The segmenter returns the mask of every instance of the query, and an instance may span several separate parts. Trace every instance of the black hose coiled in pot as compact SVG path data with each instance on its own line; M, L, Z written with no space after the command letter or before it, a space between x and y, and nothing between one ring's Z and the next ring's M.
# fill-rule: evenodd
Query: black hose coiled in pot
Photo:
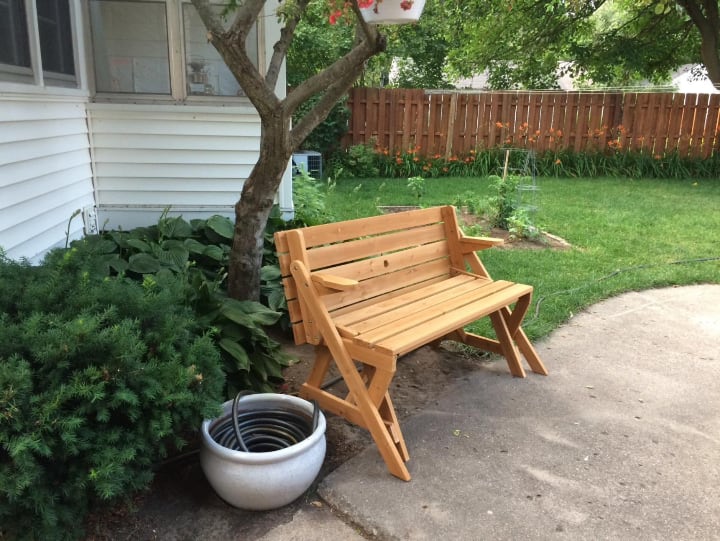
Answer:
M313 418L293 410L279 408L250 410L242 412L238 409L239 399L243 393L239 393L234 400L232 410L229 416L214 423L209 430L210 435L214 441L227 448L247 452L267 452L279 450L298 443L311 435L316 429L320 410L314 402Z

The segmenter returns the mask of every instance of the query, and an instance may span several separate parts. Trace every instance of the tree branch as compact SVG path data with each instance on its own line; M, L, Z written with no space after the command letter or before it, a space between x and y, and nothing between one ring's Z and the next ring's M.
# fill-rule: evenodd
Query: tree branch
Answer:
M290 135L292 148L299 147L302 143L309 135L327 116L332 108L338 101L350 88L357 78L358 71L348 70L341 78L337 80L327 88L322 97L300 120L293 128Z
M699 4L691 0L678 0L678 2L685 10L702 35L706 32L710 30L709 25L709 20L705 17Z
M236 10L234 19L229 29L229 32L247 37L253 25L257 22L258 18L264 7L266 0L245 0L240 2ZM196 0L192 0L194 4Z
M356 39L355 44L351 50L324 70L312 76L304 81L289 93L285 100L288 114L292 114L304 101L328 88L333 82L344 77L349 72L354 71L357 67L362 65L373 55L384 51L386 47L386 39L373 26L366 30L370 33L360 38L360 33L365 31L360 24L356 28ZM357 77L359 73L355 72Z
M229 30L225 30L220 17L213 9L209 0L191 0L208 30L208 39L219 53L241 87L262 118L266 118L274 114L281 102L274 93L274 87L268 87L264 78L257 67L247 53L245 42L249 30L256 21L265 3L265 0L247 0L238 7L235 18Z
M220 15L216 14L208 0L192 0L192 4L193 4L209 33L215 33L219 35L223 34L225 31ZM208 39L210 42L210 37L208 34Z
M280 38L274 45L273 50L273 54L268 65L266 76L267 85L271 88L275 88L282 66L283 62L286 58L288 50L290 46L297 26L302 17L305 12L310 0L298 0L297 7L292 14L287 18L285 23L281 30Z

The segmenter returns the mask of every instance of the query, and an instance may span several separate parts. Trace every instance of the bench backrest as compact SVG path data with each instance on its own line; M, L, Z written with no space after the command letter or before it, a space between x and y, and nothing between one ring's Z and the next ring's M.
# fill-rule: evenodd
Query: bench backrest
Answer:
M359 281L361 285L350 290L327 293L322 298L330 314L338 314L405 293L412 290L447 278L454 268L464 269L461 253L454 248L460 237L455 210L451 205L384 215L279 232L274 235L294 337L297 344L309 343L318 344L322 339L299 301L295 282L290 272L290 263L300 259L311 272L317 271Z

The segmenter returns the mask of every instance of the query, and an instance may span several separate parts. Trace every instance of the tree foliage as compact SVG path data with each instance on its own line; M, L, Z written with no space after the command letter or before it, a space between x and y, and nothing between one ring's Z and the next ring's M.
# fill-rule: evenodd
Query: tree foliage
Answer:
M496 88L511 88L517 86L532 88L551 88L558 75L564 71L601 85L626 85L643 78L658 80L666 78L670 71L686 63L704 63L711 80L720 84L720 63L718 48L720 27L717 0L559 0L547 1L529 0L470 0L461 2L443 2L446 36L455 36L448 58L449 68L454 74L468 76L489 68L491 85Z

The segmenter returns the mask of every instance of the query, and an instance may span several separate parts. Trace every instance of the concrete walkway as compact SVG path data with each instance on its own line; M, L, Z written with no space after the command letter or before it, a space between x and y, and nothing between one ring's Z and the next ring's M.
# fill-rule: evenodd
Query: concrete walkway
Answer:
M632 292L598 304L573 318L537 347L551 375L545 377L529 374L525 380L511 378L504 363L493 363L450 388L432 406L402 423L411 458L409 467L413 480L407 484L389 475L376 449L371 446L323 479L318 493L345 522L328 512L298 511L293 520L266 534L265 540L356 538L428 540L634 539L720 540L720 284Z

